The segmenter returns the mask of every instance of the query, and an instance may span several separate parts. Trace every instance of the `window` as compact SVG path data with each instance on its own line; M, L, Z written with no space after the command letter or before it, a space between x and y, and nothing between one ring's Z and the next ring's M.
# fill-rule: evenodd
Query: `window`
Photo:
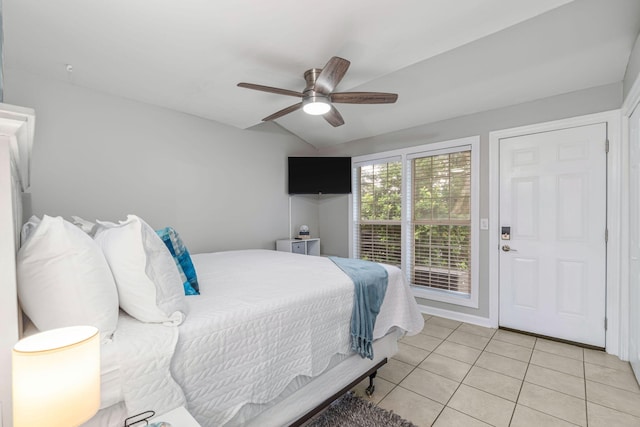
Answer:
M411 284L470 295L471 232L471 149L463 151L423 156L411 159L410 163L412 179L411 211L412 209L411 226L413 245L411 261Z
M359 258L367 260L385 263L401 267L401 256L402 188L402 168L401 161L395 161L365 165L358 167L359 208L358 239Z
M353 236L355 257L395 265L402 268L414 291L415 296L468 306L477 307L477 229L478 205L477 201L478 153L479 138L475 137L416 147L377 155L354 158L354 177Z

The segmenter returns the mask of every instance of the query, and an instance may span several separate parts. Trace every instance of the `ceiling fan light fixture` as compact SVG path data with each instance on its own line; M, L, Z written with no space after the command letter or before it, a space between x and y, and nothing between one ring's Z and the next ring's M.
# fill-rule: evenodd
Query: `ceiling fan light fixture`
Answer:
M390 104L396 102L398 95L394 93L370 92L335 92L334 90L341 81L349 67L350 63L347 59L334 56L327 63L324 68L313 68L308 70L303 74L307 85L302 92L250 83L241 82L236 85L239 87L298 98L301 101L282 109L262 119L262 121L272 121L291 113L300 109L310 115L321 115L331 126L336 127L344 125L344 119L333 104Z
M325 114L330 111L331 107L327 97L314 95L309 97L303 101L303 111L308 114L313 115L321 115Z

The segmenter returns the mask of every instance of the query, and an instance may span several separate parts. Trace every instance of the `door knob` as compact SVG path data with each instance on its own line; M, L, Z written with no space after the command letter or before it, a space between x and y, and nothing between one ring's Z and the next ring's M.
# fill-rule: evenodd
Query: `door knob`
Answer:
M514 248L513 250L509 245L503 245L501 248L503 251L508 252L510 251L517 252Z

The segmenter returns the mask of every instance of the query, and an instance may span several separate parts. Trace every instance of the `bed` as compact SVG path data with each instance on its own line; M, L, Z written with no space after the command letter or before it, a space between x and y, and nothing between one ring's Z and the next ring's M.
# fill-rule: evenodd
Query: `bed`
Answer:
M149 410L162 413L184 405L202 426L240 425L275 426L295 424L361 379L371 374L397 352L397 340L405 334L416 334L422 329L423 320L400 269L385 265L388 282L373 332L373 357L367 358L352 352L350 326L354 300L354 282L329 258L265 250L245 250L191 255L197 273L200 295L180 296L180 317L147 321L118 308L112 336L102 342L101 410L85 426L122 426L125 417ZM10 315L10 334L3 338L3 358L16 338L24 333L17 310L14 316ZM11 199L12 222L5 224L5 230L16 236L21 224L19 210L20 199L13 189ZM13 171L14 181L21 183L17 151L13 150L14 162L1 158L0 171ZM15 270L3 276L4 295L13 295L12 300L16 302ZM102 242L109 266L117 280L118 274ZM33 333L36 327L27 325L26 334ZM10 421L5 414L5 425L11 425ZM120 292L120 308L123 296Z
M353 285L348 277L326 258L263 250L247 250L194 255L193 259L200 283L201 296L186 298L189 305L185 321L177 328L177 339L166 326L149 327L121 312L113 343L129 350L120 350L120 378L124 380L124 393L116 394L115 405L100 413L90 425L108 425L110 419L122 420L124 408L120 402L126 401L129 415L151 409L160 413L185 403L191 414L204 426L235 425L278 426L292 424L335 393L361 377L397 351L397 341L406 331L417 333L424 323L398 269L388 266L389 286L374 329L374 358L370 360L350 352L349 324L353 302ZM176 348L166 348L164 361L147 358L145 350L156 343L174 343ZM149 373L143 367L149 364L163 368Z

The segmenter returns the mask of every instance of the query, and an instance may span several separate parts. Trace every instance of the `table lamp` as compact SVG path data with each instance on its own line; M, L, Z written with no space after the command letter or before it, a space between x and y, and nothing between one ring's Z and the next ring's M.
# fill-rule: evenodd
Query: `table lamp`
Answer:
M100 400L100 350L99 331L93 326L74 326L50 330L30 336L16 343L12 351L12 371L13 413L14 427L32 427L36 426L59 427L78 426L92 417L99 410Z

